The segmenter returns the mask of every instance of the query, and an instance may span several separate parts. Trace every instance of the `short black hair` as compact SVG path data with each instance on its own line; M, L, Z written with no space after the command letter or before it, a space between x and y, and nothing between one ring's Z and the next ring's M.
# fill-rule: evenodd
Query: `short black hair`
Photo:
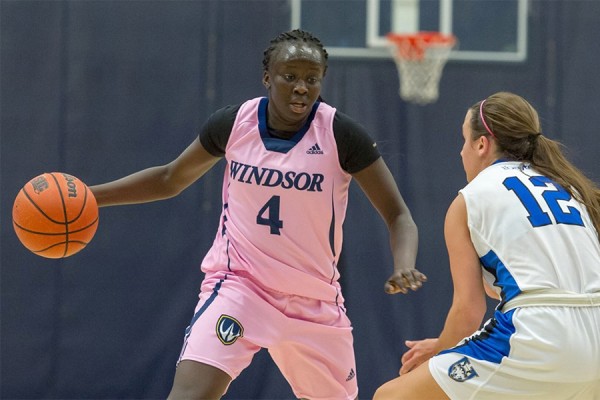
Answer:
M328 54L320 40L315 36L309 32L298 29L293 30L281 33L270 41L270 46L264 51L263 66L264 71L268 70L273 51L277 48L280 43L292 41L302 41L310 44L317 48L322 53L324 64L324 71L326 71L327 67Z

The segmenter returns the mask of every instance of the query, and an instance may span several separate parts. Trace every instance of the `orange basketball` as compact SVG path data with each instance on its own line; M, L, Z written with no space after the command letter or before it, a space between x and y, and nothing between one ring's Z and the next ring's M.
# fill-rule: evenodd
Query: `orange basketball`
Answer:
M18 238L25 247L37 255L48 258L62 258L70 256L80 251L92 240L98 225L98 208L95 197L89 188L79 179L69 174L58 172L41 174L32 179L21 189L16 197L13 207L13 225Z

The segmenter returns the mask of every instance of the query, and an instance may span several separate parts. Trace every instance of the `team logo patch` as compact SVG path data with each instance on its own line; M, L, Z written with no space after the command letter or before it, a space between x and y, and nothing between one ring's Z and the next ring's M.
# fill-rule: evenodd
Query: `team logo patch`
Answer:
M448 371L448 376L454 380L458 382L463 382L472 378L478 376L478 375L473 367L467 357L463 357L463 358L459 360L451 365Z
M230 345L234 343L238 338L243 336L244 329L240 322L234 318L230 316L226 315L221 315L218 320L216 326L216 332L217 336L221 342L225 345Z

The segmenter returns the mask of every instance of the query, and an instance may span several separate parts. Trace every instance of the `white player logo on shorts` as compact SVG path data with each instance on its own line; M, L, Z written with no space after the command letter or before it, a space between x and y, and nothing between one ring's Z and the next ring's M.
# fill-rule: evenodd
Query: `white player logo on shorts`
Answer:
M474 377L478 375L473 367L470 363L467 357L463 357L463 358L459 360L451 365L448 371L448 376L454 380L458 382L463 382Z
M238 338L243 336L243 327L239 321L232 317L227 315L221 315L218 320L216 326L216 332L217 336L222 343L226 345L230 345L234 343Z

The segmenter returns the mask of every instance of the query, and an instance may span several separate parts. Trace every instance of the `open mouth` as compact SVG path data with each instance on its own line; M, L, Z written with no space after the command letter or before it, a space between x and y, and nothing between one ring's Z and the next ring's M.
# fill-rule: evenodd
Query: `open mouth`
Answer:
M307 108L307 105L304 103L290 103L290 107L292 111L298 113L302 113L306 112Z

